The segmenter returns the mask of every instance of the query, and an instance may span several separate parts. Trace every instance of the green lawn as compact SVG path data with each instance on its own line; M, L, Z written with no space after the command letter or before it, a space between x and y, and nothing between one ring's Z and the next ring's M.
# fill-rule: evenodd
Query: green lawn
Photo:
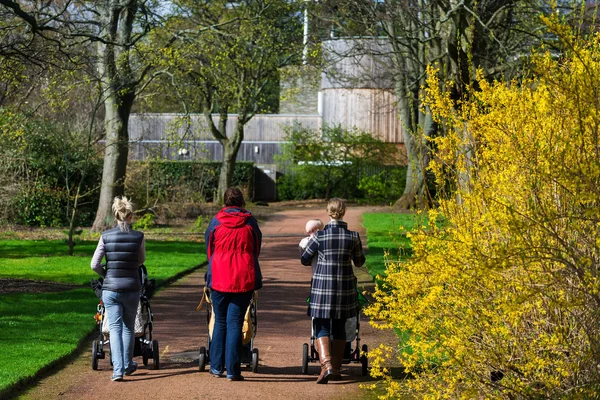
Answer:
M367 244L368 250L366 266L372 276L385 275L386 262L400 260L409 257L412 253L410 245L410 241L406 236L406 232L412 230L418 217L414 214L374 213L363 214L363 225L367 231ZM388 257L384 256L388 253Z
M66 356L75 350L83 338L93 330L95 325L94 317L98 300L89 286L90 279L98 277L90 268L91 257L98 242L83 242L76 245L76 256L67 256L67 245L62 241L20 241L6 240L0 242L0 278L19 278L81 284L81 288L58 293L0 295L0 395L12 386L35 375L37 371ZM156 279L158 285L178 274L194 269L198 265L206 261L206 257L203 242L172 242L146 241L148 277Z
M0 364L0 393L12 385L22 380L33 376L42 368L74 351L80 342L93 328L95 324L94 317L98 300L90 289L82 288L66 292L58 293L5 295L0 296Z
M68 246L62 240L48 241L27 241L7 240L0 242L0 278L15 278L40 280L87 285L91 278L98 277L90 268L91 258L96 247L98 241L85 241L77 244L74 256L68 256ZM204 244L196 242L162 241L146 241L146 265L150 278L155 278L158 284L178 273L200 264L206 260Z

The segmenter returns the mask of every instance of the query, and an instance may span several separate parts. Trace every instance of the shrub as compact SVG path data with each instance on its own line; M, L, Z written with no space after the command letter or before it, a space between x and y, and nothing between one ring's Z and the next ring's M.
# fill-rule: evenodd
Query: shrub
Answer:
M137 219L137 221L133 224L133 228L137 230L145 230L150 228L154 226L155 225L156 215L152 213L147 213Z
M100 182L103 161L96 155L85 155L85 141L87 137L84 133L67 131L62 125L57 125L14 112L6 108L0 108L0 193L0 211L7 210L12 211L2 216L7 220L31 226L59 226L67 224L70 209L77 185L82 178L82 173L87 157L90 165L83 180L82 192L87 196L80 201L77 223L83 224L90 223L97 206L97 198L93 195Z
M208 201L212 200L218 185L218 179L220 168L220 162L181 161L153 160L155 161L133 161L129 163L126 182L126 192L130 194L137 204L148 206L157 203L164 203L175 202L179 203ZM250 162L237 162L234 171L232 184L251 190L254 176L254 164Z
M190 226L190 232L202 232L204 227L205 220L204 216L200 215L199 215L191 228Z
M399 198L403 193L406 182L406 168L395 168L391 169L387 169L371 176L363 176L360 181L357 187L363 194L364 197L376 202L392 202Z
M385 164L394 165L397 159L397 150L393 144L386 143L366 132L356 129L345 129L340 126L325 126L320 130L315 130L303 127L299 125L295 125L286 131L285 143L278 161L285 166L286 174L278 180L278 196L281 200L292 199L327 198L335 196L346 198L359 198L363 195L358 186L362 176L372 174L366 172L374 166L380 170L385 168Z
M15 217L17 223L29 226L52 227L59 227L65 225L67 218L65 205L67 193L63 190L53 190L40 181L35 184L30 188L19 195L15 201L15 210L17 211Z
M414 377L399 384L387 378L387 397L434 398L487 398L492 399L597 398L600 385L600 300L600 201L598 195L600 172L598 117L600 110L600 35L585 43L574 40L565 27L559 27L568 51L560 59L549 53L536 58L534 66L538 77L515 84L488 83L479 75L480 92L471 92L459 105L452 102L448 94L440 92L435 72L429 78L428 103L447 136L439 137L432 167L440 183L451 182L454 191L438 197L441 207L429 213L430 222L411 234L413 257L405 263L392 263L368 313L386 327L403 329L411 334L400 346L414 351L398 353L402 363ZM374 350L373 375L383 374L383 352ZM443 230L435 224L442 214L447 222Z
M340 184L331 191L331 196L349 199L366 199L371 202L379 203L386 202L392 202L401 196L404 188L406 176L406 167L375 165L361 166L360 169L350 170L342 168L334 168L315 165L299 165L291 171L280 177L277 181L277 195L279 200L300 200L316 198L327 198L327 185L324 180L331 179L339 179Z

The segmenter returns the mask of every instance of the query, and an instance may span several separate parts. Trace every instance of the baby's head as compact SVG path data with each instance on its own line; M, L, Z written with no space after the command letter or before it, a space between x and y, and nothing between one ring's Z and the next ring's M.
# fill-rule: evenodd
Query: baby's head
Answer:
M305 228L306 232L310 235L314 235L318 230L322 230L323 228L323 224L321 220L317 219L312 219L308 221L307 222Z

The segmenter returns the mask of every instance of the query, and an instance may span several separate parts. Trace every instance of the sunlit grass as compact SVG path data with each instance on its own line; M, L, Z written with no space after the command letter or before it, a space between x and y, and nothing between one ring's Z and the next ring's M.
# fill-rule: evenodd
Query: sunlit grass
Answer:
M71 353L96 324L93 318L98 300L90 289L82 288L65 292L55 293L0 295L0 366L0 393L11 385L33 376L43 367Z
M98 300L89 284L90 279L98 277L90 268L91 258L98 241L84 241L77 244L74 256L67 256L68 248L63 240L5 240L0 242L0 278L42 280L88 286L64 292L32 294L10 294L0 295L0 395L12 386L35 375L40 370L74 351L85 336L93 330L95 325L94 317ZM146 264L150 278L154 278L159 286L174 276L190 271L206 261L204 244L199 242L146 241Z
M386 265L387 262L400 260L409 257L412 253L410 245L410 240L406 237L406 233L413 229L415 223L419 217L414 214L376 213L367 213L363 215L363 225L367 230L367 235L368 239L367 243L368 251L366 264L367 268L372 276L385 275Z
M68 248L64 241L56 240L51 241L47 240L25 241L8 240L0 242L0 278L11 278L43 280L84 285L97 276L90 268L91 259L98 241L85 241L77 243L74 256L68 256ZM198 242L146 241L146 267L151 278L155 278L158 284L173 276L196 266L206 261L204 244Z

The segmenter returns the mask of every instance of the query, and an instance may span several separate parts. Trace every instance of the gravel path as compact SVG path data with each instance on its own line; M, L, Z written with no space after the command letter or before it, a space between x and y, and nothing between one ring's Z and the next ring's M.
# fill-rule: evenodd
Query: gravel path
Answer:
M301 375L302 344L310 340L310 319L306 315L306 298L309 292L310 268L299 263L298 242L304 236L303 230L306 219L317 218L328 221L323 207L274 212L261 226L264 237L260 260L265 285L259 292L257 307L258 327L254 344L260 353L258 372L254 373L243 366L244 382L233 382L212 377L206 372L198 372L197 360L199 347L207 344L206 314L204 309L200 312L195 311L203 285L204 269L191 274L158 293L151 301L154 314L154 338L160 342L161 370L151 370L141 365L141 358L136 358L140 366L137 372L122 382L110 382L112 372L108 360L100 360L98 372L91 369L91 350L80 355L64 368L43 378L30 390L18 398L27 399L239 399L308 399L318 395L320 399L354 399L363 396L359 384L370 379L361 375L360 363L345 365L345 380L317 386L314 382L319 371L318 363L309 363L309 375ZM390 343L395 340L392 333L372 330L363 316L361 339L372 348L382 342ZM365 246L364 230L360 222L362 213L376 210L372 208L350 207L346 216L349 228L360 232ZM370 284L370 279L363 269L356 273L363 284ZM152 274L150 259L148 265L150 278Z

